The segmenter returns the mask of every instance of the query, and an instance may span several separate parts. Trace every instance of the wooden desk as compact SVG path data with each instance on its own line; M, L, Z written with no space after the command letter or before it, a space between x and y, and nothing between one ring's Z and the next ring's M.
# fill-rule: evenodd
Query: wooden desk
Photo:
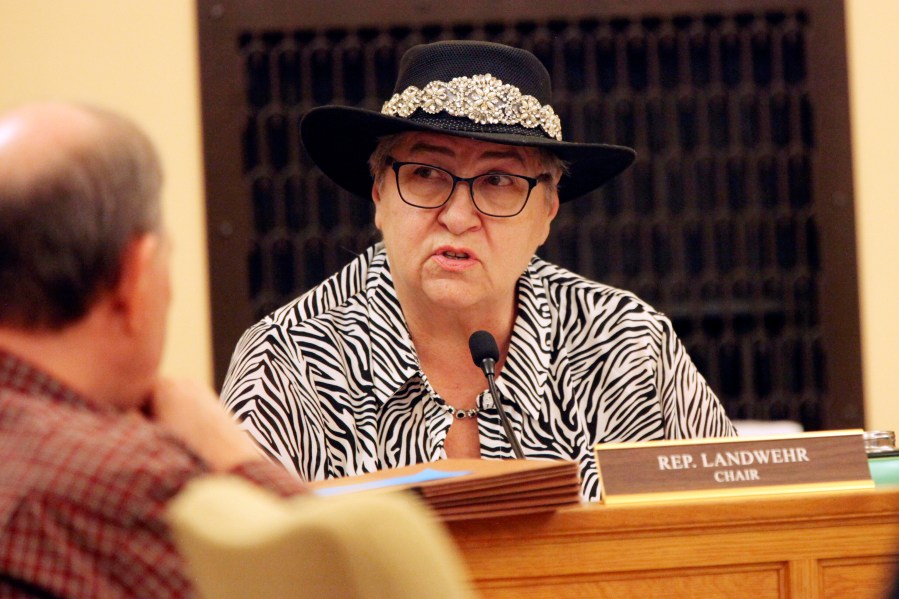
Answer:
M731 599L740 597L805 599L822 598L882 599L899 561L899 490L873 490L827 494L802 494L655 505L649 504L613 506L593 505L559 511L555 514L451 523L450 529L465 557L477 589L487 598L674 598Z

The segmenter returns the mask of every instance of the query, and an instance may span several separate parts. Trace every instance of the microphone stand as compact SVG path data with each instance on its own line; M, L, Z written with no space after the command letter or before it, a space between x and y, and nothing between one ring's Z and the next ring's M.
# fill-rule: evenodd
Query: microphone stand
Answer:
M509 441L516 459L524 459L523 451L517 438L514 434L511 426L506 415L501 401L501 397L495 384L495 361L490 357L485 357L482 362L482 367L484 371L488 382L489 390L492 396L499 415L502 426Z

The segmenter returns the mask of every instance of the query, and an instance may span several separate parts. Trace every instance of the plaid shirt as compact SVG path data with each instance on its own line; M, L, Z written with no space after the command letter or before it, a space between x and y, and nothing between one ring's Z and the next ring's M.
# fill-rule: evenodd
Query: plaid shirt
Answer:
M164 521L166 504L189 480L210 470L200 458L162 428L136 414L95 407L58 382L11 355L0 351L0 597L181 597L194 595ZM261 460L236 467L235 472L285 496L302 490L302 484L281 468Z

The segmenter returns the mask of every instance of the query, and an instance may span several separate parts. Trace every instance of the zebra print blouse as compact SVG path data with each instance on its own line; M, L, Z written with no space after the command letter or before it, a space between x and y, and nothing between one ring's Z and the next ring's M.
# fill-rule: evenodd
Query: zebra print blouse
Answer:
M269 456L308 481L336 477L446 458L443 443L453 418L422 372L398 302L383 244L376 244L335 275L249 328L236 347L222 393L224 404ZM599 486L592 446L605 442L734 435L735 431L720 403L690 360L667 319L632 294L590 281L534 256L518 283L518 310L506 362L497 382L505 410L528 458L570 459L579 463L584 500L598 500ZM481 456L490 459L513 457L490 395L486 390L478 397Z

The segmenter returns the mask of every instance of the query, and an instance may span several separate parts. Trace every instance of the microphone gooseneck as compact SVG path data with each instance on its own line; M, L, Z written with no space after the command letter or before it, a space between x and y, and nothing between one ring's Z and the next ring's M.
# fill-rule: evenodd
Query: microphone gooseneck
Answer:
M492 396L499 415L502 426L512 448L514 454L517 459L524 459L523 451L517 438L514 433L506 415L501 401L501 397L495 385L495 365L499 358L499 350L494 338L488 331L480 330L473 333L469 339L469 349L474 362L484 373L487 379L489 390Z

